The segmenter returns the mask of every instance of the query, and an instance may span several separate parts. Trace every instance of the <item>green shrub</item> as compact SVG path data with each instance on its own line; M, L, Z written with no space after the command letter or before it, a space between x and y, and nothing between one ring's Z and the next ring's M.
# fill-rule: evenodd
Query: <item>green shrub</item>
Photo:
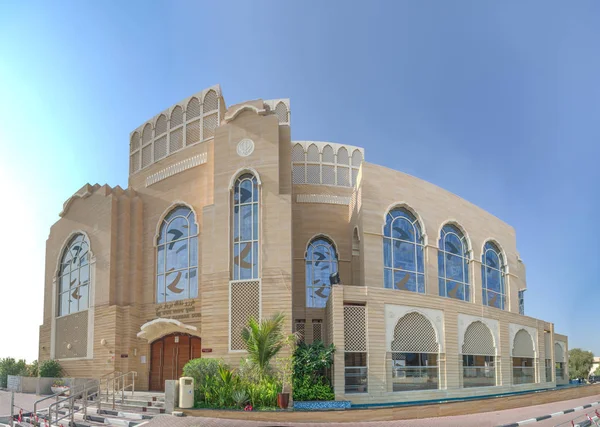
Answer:
M208 358L191 359L183 368L183 376L194 378L196 387L205 380L206 376L213 377L218 376L219 366L226 366L222 359Z
M14 375L27 376L27 366L25 360L21 360L17 361L13 358L5 358L0 360L0 387L7 387L7 379L8 375Z
M36 360L31 363L32 364L27 365L27 375L30 377L38 377L39 375L39 368L38 361Z
M39 366L39 373L40 377L47 377L54 378L62 376L62 368L60 364L55 360L47 360L42 362Z
M327 379L323 377L317 377L316 381L309 376L304 376L298 379L295 379L293 389L294 399L298 401L333 400L335 399L334 392Z
M249 398L250 404L255 408L261 408L277 407L277 395L281 389L281 383L274 378L270 377L266 377L257 383L247 383L246 388Z
M243 408L249 400L249 397L246 391L247 390L234 390L232 394L232 398L234 402L237 407Z
M298 346L294 353L293 370L293 396L294 400L302 401L313 400L334 400L334 393L328 378L324 376L325 371L332 366L335 349L334 345L325 346L322 342L318 341L310 345L302 343Z

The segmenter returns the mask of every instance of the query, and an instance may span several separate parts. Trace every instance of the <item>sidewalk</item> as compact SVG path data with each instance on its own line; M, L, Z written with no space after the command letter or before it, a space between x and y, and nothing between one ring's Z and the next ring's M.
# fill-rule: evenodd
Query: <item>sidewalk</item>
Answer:
M458 416L430 418L411 420L380 421L349 423L301 423L242 421L200 417L196 418L190 417L180 418L169 416L157 416L143 427L190 427L194 426L211 427L264 427L295 426L299 425L309 427L430 427L434 426L453 427L491 427L518 422L580 406L590 403L600 401L600 395L528 407L484 413ZM555 425L553 418L539 423L533 423L530 425L538 427ZM424 411L428 410L423 406Z

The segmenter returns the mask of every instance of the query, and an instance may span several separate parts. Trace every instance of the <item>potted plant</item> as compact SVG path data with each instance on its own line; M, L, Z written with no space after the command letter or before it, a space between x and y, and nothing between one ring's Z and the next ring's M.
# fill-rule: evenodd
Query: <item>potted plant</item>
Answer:
M68 393L69 389L69 385L68 387L63 380L55 380L52 385L51 387L51 391L55 394L59 393L64 394Z
M282 339L282 345L287 348L289 352L288 356L279 358L277 359L278 371L282 386L282 391L277 396L277 403L280 409L287 409L289 405L291 384L292 384L293 366L293 360L296 342L297 342L298 338L296 334L292 334Z

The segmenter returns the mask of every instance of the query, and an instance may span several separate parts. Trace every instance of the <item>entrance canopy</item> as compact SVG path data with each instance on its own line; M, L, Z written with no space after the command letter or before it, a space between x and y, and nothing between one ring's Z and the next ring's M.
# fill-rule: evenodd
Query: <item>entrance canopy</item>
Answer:
M197 327L191 325L187 325L179 321L174 319L158 318L142 325L137 335L138 338L143 338L150 342L151 342L163 336L174 333L178 333L187 334L200 337L200 333Z

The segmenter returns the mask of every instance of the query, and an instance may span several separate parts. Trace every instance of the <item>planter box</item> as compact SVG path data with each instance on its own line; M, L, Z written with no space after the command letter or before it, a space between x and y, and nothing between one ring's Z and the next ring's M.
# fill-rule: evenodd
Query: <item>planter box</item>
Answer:
M338 410L349 409L351 406L351 401L294 401L294 410Z
M67 386L51 386L52 393L55 394L62 392L64 394L68 393L69 389L69 387Z

